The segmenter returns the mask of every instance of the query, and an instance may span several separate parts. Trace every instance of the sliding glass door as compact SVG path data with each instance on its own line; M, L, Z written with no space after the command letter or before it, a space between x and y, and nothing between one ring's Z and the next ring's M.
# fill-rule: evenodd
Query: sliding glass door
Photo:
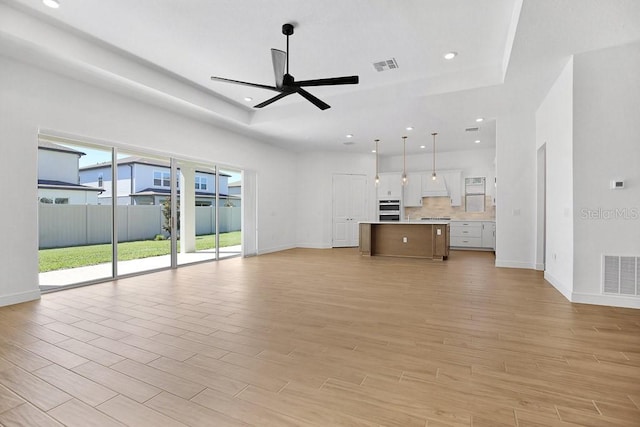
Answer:
M122 276L171 267L171 243L170 239L171 211L170 207L171 175L170 161L169 157L152 156L125 150L117 150L117 191L113 194L117 202L116 219L118 235L117 240L117 275Z
M228 169L222 170L215 165L78 142L56 137L41 136L39 148L38 184L40 263L40 287L44 291L72 285L84 284L188 264L241 255L241 171Z
M219 196L218 201L219 258L224 258L234 256L238 256L242 254L242 248L241 244L242 240L241 220L242 206L242 175L240 171L226 168L219 168L219 174L220 178L218 192Z
M179 185L178 210L178 252L177 261L179 265L241 255L241 172L228 169L221 169L213 164L177 160L177 173Z
M49 290L75 283L90 282L113 277L113 217L110 168L113 152L108 148L77 144L67 140L52 138L40 138L38 150L38 202L39 264L39 283L42 290ZM108 165L104 171L92 173L91 178L84 182L80 179L82 170L91 165Z

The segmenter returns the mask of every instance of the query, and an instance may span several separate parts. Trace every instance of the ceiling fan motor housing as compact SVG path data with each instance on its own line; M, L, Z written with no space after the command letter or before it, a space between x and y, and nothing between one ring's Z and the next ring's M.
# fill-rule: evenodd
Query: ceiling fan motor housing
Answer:
M293 35L294 31L294 27L293 24L287 23L282 25L282 33L287 36Z

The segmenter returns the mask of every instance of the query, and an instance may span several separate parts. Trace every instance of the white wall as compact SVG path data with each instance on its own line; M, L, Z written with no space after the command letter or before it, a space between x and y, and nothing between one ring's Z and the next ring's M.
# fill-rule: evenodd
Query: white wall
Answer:
M559 290L566 297L570 299L574 281L573 272L574 245L573 220L573 105L573 59L569 61L536 112L536 143L537 149L546 143L546 170L546 249L545 278Z
M436 170L462 170L462 180L461 185L464 185L464 178L469 177L486 177L486 187L487 195L495 196L495 188L494 184L495 172L495 165L496 151L494 147L476 150L469 150L439 153L436 149ZM407 172L432 172L432 166L433 158L432 153L428 153L407 155L406 164ZM380 172L401 172L403 167L403 156L385 156L380 158Z
M258 172L261 191L258 195L260 234L258 240L261 248L244 248L250 252L264 252L293 247L296 239L291 219L296 217L295 206L281 202L295 200L295 155L285 151L193 119L134 100L0 55L0 135L3 153L0 157L0 172L3 182L16 182L5 194L6 202L2 206L2 218L12 218L12 226L5 231L6 244L0 248L0 306L38 297L37 234L37 137L39 128L50 129L82 137L86 136L128 149L149 150L225 164L239 169L249 168ZM250 234L256 228L246 223ZM13 215L17 209L21 215Z
M350 154L329 152L299 153L297 159L296 177L298 199L295 208L298 214L297 218L291 218L296 221L297 235L297 247L328 248L332 246L332 209L333 205L332 194L333 174L361 174L367 176L370 190L366 195L367 201L367 209L372 221L375 216L375 185L373 179L375 172L375 159L372 155ZM283 199L283 203L289 202Z
M516 113L498 117L496 127L496 171L497 177L496 200L496 266L501 267L526 268L535 269L535 215L536 195L535 191L536 161L535 128L535 117L533 112L530 113Z
M640 43L575 55L574 60L574 138L573 151L574 173L574 272L573 301L634 307L640 307L640 298L611 297L600 295L601 281L601 258L603 254L640 256L640 134L638 130L640 109ZM589 216L589 212L596 212L600 209L607 211L626 208L628 214L635 208L636 215L621 216L598 219ZM623 178L627 187L623 190L609 190L610 179Z

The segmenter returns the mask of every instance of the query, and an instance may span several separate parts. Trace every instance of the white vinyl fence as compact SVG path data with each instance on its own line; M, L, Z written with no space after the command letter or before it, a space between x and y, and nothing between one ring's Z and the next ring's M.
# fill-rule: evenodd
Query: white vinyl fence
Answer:
M39 204L39 249L111 243L111 205L63 205ZM118 241L122 242L153 239L158 234L166 234L162 229L164 218L162 214L162 206L127 205L117 207L118 223ZM241 207L219 207L219 224L221 233L241 230ZM215 234L215 208L211 207L195 207L196 213L196 235Z

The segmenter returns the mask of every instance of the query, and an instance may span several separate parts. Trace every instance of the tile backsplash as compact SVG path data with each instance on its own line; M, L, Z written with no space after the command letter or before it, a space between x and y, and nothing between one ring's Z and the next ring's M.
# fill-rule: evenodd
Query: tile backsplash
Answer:
M450 197L424 197L422 200L424 204L420 207L409 207L405 208L405 219L408 214L411 219L419 219L423 217L450 217L453 219L460 219L469 220L473 219L484 220L495 220L495 206L492 205L492 199L490 195L485 197L485 212L466 212L464 204L464 196L462 202L462 206L452 207L450 201Z

